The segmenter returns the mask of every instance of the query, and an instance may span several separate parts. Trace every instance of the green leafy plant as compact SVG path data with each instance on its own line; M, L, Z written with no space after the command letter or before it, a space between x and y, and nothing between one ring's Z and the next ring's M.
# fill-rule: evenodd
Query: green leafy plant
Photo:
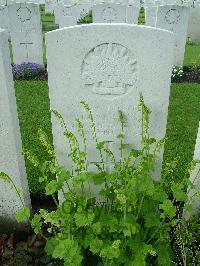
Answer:
M93 22L92 11L89 11L88 15L87 13L82 15L82 17L78 20L78 24L88 24Z
M16 218L18 222L27 221L29 220L30 216L30 212L29 208L26 208L22 197L21 192L16 186L14 182L12 180L6 173L2 172L0 172L0 180L1 180L6 184L16 191L16 197L17 195L21 203L22 208L18 211Z
M92 111L86 102L80 102L87 115L97 152L102 161L96 164L97 172L88 172L87 143L84 124L79 118L75 121L77 135L70 131L62 116L57 111L53 111L63 129L63 133L69 143L70 151L68 155L72 163L71 169L65 169L58 161L46 135L40 130L39 137L42 144L48 152L54 159L44 163L41 169L41 182L45 182L46 188L46 195L52 195L56 208L53 212L42 209L30 220L36 234L42 234L46 239L46 253L54 258L63 260L65 265L81 265L88 254L96 259L96 265L132 265L136 266L149 265L172 265L173 255L170 244L170 233L183 223L182 215L179 214L183 202L189 202L185 188L190 185L186 178L178 183L171 183L172 201L165 191L165 182L162 180L158 182L154 180L155 162L157 156L164 144L164 140L157 140L150 137L150 129L149 124L151 112L145 104L142 96L140 96L139 109L141 113L141 149L129 151L125 141L127 127L126 118L121 110L118 111L119 122L121 126L121 130L118 135L119 143L119 160L116 159L114 154L105 141L99 141L97 136L96 127ZM38 168L37 158L26 152L27 157ZM106 171L105 156L113 167L113 171ZM63 200L59 203L56 196L60 190ZM54 174L57 178L50 181L48 177ZM189 210L189 203L184 207Z

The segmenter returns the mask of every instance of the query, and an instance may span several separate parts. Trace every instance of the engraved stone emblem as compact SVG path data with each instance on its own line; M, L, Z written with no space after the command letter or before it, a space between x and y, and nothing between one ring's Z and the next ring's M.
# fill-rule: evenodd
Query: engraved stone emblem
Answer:
M19 20L22 22L29 21L31 18L31 10L29 8L25 7L20 7L17 11L17 15Z
M177 24L180 20L180 14L178 10L174 9L170 9L169 12L168 10L165 16L165 19L168 24Z
M103 10L101 15L104 21L107 22L111 23L114 22L117 16L117 12L111 7L108 7Z
M98 46L91 50L86 56L83 62L82 67L82 78L85 86L91 89L93 93L103 95L121 95L127 93L129 89L133 88L137 86L137 62L129 49L119 44L111 43L106 43Z

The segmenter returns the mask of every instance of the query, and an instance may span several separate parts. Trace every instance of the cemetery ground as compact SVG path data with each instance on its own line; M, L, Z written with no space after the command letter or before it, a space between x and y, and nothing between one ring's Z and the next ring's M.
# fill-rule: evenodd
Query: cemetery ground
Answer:
M200 84L190 83L174 83L171 87L171 91L167 132L167 136L165 154L165 159L164 163L173 162L176 166L176 172L165 178L180 178L183 176L188 164L192 159L199 120L200 113L199 109L200 101ZM41 164L46 160L51 159L38 140L38 130L41 129L47 133L52 144L51 125L49 107L48 86L47 81L15 81L16 96L23 144L23 148L29 151L37 156ZM4 262L16 265L59 265L57 261L53 262L44 254L44 239L32 235L25 237L9 235L1 239L0 243L6 245L6 251L4 254ZM34 167L27 159L26 162L27 173L29 180L29 186L31 190L33 209L35 211L40 208L46 207L50 208L53 204L49 199L45 199L44 187L38 181L41 174L39 170ZM96 265L91 262L87 265ZM193 229L198 231L199 227ZM30 264L34 261L34 264Z
M166 180L173 178L177 180L182 178L189 163L192 159L196 138L200 114L200 77L198 80L200 65L200 45L195 45L187 43L184 64L185 73L188 73L187 82L175 82L171 85L171 89L167 129L165 154L164 155L164 166L169 163L173 163L176 170L165 176ZM48 135L51 145L53 143L52 132L50 117L50 107L47 80L15 80L15 90L20 124L22 139L23 149L37 156L38 160L41 164L51 158L38 139L38 130L41 129ZM14 265L18 266L31 265L60 265L58 261L51 261L44 253L44 239L35 235L23 236L12 235L0 237L0 256L2 245L6 246L6 251L4 254L4 265ZM52 203L45 195L44 186L39 181L41 174L39 168L34 167L29 160L25 157L26 167L34 213L37 209L45 207L51 208ZM53 29L55 26L52 15L44 15L43 9L41 9L44 33ZM200 227L200 220L193 224L191 230L195 232L194 241L198 240ZM97 265L88 259L84 265L92 266Z
M190 161L192 160L199 120L200 112L199 108L200 104L200 84L196 83L185 83L172 83L171 90L168 121L167 128L166 147L164 157L164 165L173 163L176 170L165 177L167 181L172 178L181 179ZM27 80L17 81L15 83L16 96L20 123L23 144L23 148L36 155L41 164L45 161L51 159L38 140L38 130L41 129L47 134L51 143L52 142L50 115L49 111L50 107L48 93L48 85L46 80L41 81ZM17 245L17 251L13 252L12 247L19 237L12 235L4 239L4 245L7 240L9 242L7 250L11 260L15 261L16 265L33 265L30 263L34 260L35 265L59 265L57 261L53 263L44 253L44 240L36 237L32 235L24 239L20 237ZM50 200L45 197L44 186L38 181L41 175L40 170L36 168L26 159L26 166L33 206L33 212L42 207L50 208L53 204ZM192 61L197 53L193 51L194 46L190 45L187 49L185 57L189 67L197 65ZM198 232L200 228L200 221L195 222L191 226L196 235L196 239L198 239ZM85 265L96 265L95 262L90 262L89 259Z

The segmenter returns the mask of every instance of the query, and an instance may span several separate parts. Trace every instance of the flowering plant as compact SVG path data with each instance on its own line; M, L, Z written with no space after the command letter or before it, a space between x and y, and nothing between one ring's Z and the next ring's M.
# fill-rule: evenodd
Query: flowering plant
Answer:
M174 66L173 64L172 69L172 76L171 77L172 81L175 81L183 76L184 73L183 68L182 66Z
M191 212L191 203L188 197L188 192L185 188L192 188L192 183L185 177L179 183L170 182L171 197L167 194L165 180L155 181L153 177L156 164L157 157L164 144L164 139L156 140L150 136L150 117L151 111L145 104L141 94L138 108L141 113L141 148L129 150L125 141L127 126L126 118L122 111L118 109L118 120L120 127L117 137L119 142L118 158L105 141L99 141L93 114L86 101L80 102L87 116L97 154L99 154L100 162L95 164L96 172L91 172L88 168L88 141L85 134L86 130L84 122L78 117L75 121L74 127L77 133L70 131L67 124L61 114L54 110L52 112L58 120L63 131L63 135L69 143L70 151L68 156L71 161L71 168L67 169L58 163L54 150L50 144L45 132L39 131L39 139L44 147L53 157L53 161L46 161L41 167L41 173L40 182L44 182L47 196L52 196L56 207L53 211L42 209L32 217L30 217L30 210L25 208L22 201L22 208L17 215L18 222L29 220L35 233L41 235L46 241L45 252L53 258L61 261L66 266L80 266L89 261L94 261L95 265L110 266L114 265L135 266L157 265L168 266L173 264L174 258L171 248L177 234L176 230L185 224L182 209L182 205L186 211ZM31 155L27 150L23 152L36 168L41 164L35 155ZM0 173L0 179L10 184L19 193L11 179L5 173ZM194 169L197 162L191 162L190 170ZM114 167L109 173L106 168L108 164ZM62 197L62 201L58 202L57 195L58 191ZM52 180L48 179L50 174L57 176ZM172 171L170 164L165 171Z
M12 69L13 74L14 78L15 79L19 80L26 79L32 79L36 77L42 72L44 71L44 67L42 65L35 63L27 62L23 62L20 64L13 64Z

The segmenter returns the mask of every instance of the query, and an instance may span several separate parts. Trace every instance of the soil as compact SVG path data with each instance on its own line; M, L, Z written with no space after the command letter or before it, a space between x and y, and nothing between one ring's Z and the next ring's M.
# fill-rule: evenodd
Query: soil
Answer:
M42 265L51 266L56 266L63 265L62 261L53 260L48 256L46 255L44 250L45 244L45 239L32 233L28 236L21 234L20 236L16 234L7 235L5 234L0 236L0 265L3 266L44 266Z
M46 241L41 236L37 235L32 231L28 232L18 233L13 233L9 235L7 234L0 235L0 265L3 266L44 266L42 265L51 266L58 266L63 265L62 261L58 260L53 260L45 254L45 249L44 251ZM44 208L53 211L55 205L51 197L40 198L32 198L32 211L34 215L39 209Z
M184 82L193 83L200 83L200 67L184 67L183 70L184 73L182 77L180 78L175 79L171 82L180 83L186 83Z

